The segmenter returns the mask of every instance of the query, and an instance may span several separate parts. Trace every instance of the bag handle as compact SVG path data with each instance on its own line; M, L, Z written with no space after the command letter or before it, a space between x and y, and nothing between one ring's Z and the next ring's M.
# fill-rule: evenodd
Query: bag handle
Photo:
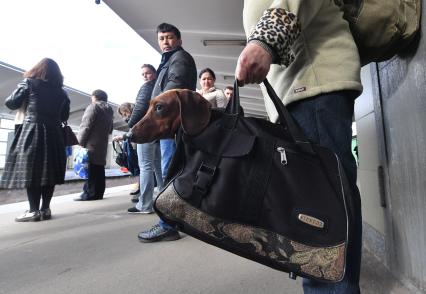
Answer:
M288 130L291 135L296 143L311 144L306 137L300 129L300 128L294 120L292 116L287 109L270 84L266 78L263 82L267 90L269 96L273 102L277 111L279 115L280 121L283 125L288 127Z
M120 143L115 141L112 141L112 145L114 150L117 154L119 153L123 153L123 149ZM118 152L116 148L116 144L118 145L121 152Z
M239 109L240 103L239 92L239 88L237 80L235 78L233 90L233 95L231 100L227 105L226 110L225 108L225 113L232 115L238 115L240 114Z
M310 143L297 124L281 100L277 95L267 79L262 82L266 88L268 94L274 104L276 110L279 116L280 122L284 129L284 131L288 133L295 143L310 153L314 153ZM233 97L226 107L225 113L232 116L237 115L237 117L240 113L239 106L240 108L239 87L236 79L234 85Z
M123 147L122 145L123 149L122 147L123 150L125 146L126 149L125 151L127 152L131 152L135 150L134 149L131 143L130 138L125 138L127 139L123 140Z

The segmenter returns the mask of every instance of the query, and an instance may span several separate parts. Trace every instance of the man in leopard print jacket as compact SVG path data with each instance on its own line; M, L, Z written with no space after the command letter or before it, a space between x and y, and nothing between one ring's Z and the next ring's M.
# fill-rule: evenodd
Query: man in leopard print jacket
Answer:
M359 282L362 231L361 202L356 182L356 164L351 152L351 125L355 98L359 96L362 90L360 78L360 58L348 24L342 17L343 15L333 0L244 0L243 20L248 42L242 52L237 63L236 76L241 86L250 83L260 83L267 77L277 93L309 139L331 149L339 156L353 191L354 212L356 221L351 232L346 263L346 271L344 279L340 282L332 284L325 284L305 279L303 285L304 293L326 294L331 293L347 294L360 293ZM277 121L277 113L263 86L261 85L267 111L271 121Z

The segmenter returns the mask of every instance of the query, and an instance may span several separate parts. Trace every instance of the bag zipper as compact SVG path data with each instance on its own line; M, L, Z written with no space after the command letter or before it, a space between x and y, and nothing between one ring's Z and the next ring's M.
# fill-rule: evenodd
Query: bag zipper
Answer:
M280 153L281 160L281 164L286 165L287 165L288 161L287 160L286 151L284 147L278 146L276 149L276 151Z

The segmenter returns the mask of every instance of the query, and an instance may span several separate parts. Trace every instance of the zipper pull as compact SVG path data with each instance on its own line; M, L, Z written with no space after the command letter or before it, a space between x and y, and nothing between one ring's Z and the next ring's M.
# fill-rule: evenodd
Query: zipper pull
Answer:
M277 150L280 154L281 158L281 164L286 165L287 165L287 158L285 150L283 147L277 147L276 151Z

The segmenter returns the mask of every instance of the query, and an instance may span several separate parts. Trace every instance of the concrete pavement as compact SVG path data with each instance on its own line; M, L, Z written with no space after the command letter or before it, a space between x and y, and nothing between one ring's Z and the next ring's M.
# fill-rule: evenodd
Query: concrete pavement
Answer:
M104 200L89 202L75 202L71 200L79 194L54 197L51 204L53 218L47 221L32 223L15 223L14 217L26 209L26 202L0 206L0 294L14 294L103 293L171 293L175 294L200 293L296 293L301 293L301 280L289 280L287 274L276 271L205 244L187 236L178 241L147 244L140 243L137 239L137 234L140 230L148 228L157 221L156 215L130 215L126 211L131 205L128 193L130 186L108 189Z
M219 294L239 293L244 294L273 293L302 294L300 277L295 281L289 279L287 274L263 266L203 243L189 236L184 236L180 241L145 244L137 241L137 232L148 228L159 220L155 215L132 215L127 213L127 208L131 207L129 192L132 185L108 188L104 200L88 202L75 202L71 200L80 193L54 197L52 201L52 220L33 223L16 223L13 218L27 208L27 202L0 205L0 294L39 294L133 293L190 294L194 293ZM363 258L362 293L387 294L405 294L412 293L388 277L383 269L367 251Z

